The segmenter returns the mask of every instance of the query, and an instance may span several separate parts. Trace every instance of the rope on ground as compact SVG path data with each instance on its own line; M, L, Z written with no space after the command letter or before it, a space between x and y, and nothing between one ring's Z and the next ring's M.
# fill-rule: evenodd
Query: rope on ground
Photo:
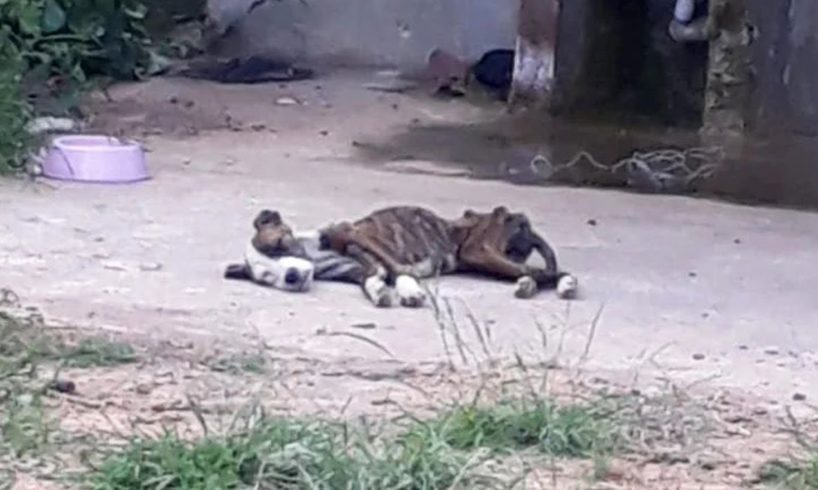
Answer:
M562 165L556 165L544 155L538 154L530 162L531 170L536 174L542 175L547 179L578 165L582 162L587 162L594 170L622 176L628 186L657 192L666 191L687 191L694 182L707 179L713 176L724 160L725 152L723 147L696 147L682 150L676 149L662 149L644 152L635 150L631 155L606 165L601 163L585 150L579 152L571 159Z

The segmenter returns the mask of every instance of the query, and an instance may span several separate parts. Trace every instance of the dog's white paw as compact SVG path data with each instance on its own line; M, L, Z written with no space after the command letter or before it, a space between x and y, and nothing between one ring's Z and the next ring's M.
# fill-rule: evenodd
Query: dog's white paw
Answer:
M426 295L419 283L415 278L407 275L402 275L397 277L396 282L396 290L402 306L406 307L415 308L422 307L426 300Z
M567 274L559 279L557 286L557 294L560 299L573 299L577 296L578 290L578 282L577 278L569 274Z
M533 297L537 293L538 289L537 283L532 277L528 276L523 276L517 280L516 285L515 293L515 297L522 299L528 299Z
M364 290L367 296L376 307L383 308L389 308L396 304L395 291L391 288L379 277L374 276L366 279L364 286Z

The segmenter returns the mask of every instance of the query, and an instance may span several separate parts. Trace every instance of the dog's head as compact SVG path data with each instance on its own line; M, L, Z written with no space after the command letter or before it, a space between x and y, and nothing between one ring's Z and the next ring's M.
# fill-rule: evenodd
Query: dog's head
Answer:
M308 258L304 247L294 235L291 228L284 223L278 211L262 210L254 220L255 234L245 253L245 269L249 279L261 284L288 291L308 291L313 283L314 265Z
M258 214L254 221L255 234L252 240L253 245L257 251L265 256L272 258L285 257L293 257L306 258L306 253L303 246L295 237L291 228L284 223L278 212L265 209Z

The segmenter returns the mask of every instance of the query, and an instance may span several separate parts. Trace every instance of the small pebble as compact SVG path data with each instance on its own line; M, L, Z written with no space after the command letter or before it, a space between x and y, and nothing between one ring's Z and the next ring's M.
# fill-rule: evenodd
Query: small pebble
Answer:
M772 356L776 356L780 354L780 350L776 347L769 347L764 350L764 354Z
M51 389L59 393L68 394L74 394L76 391L76 385L73 381L67 380L56 380L48 387Z
M700 353L697 353L692 356L694 360L700 361L705 359L705 355Z
M141 395L147 395L151 393L153 389L153 385L146 383L139 383L135 388L136 393L140 394Z
M299 105L299 101L292 97L280 97L275 101L276 105L283 106L288 106Z
M794 401L804 401L808 398L807 397L805 394L801 393L795 393L792 398L793 398Z
M140 270L147 272L159 271L163 268L162 264L158 263L143 263L139 265Z
M592 226L597 226L598 223L596 219L590 219L588 220L587 221L587 225Z
M374 323L360 323L356 324L352 324L351 327L352 328L368 330L376 329L377 325Z

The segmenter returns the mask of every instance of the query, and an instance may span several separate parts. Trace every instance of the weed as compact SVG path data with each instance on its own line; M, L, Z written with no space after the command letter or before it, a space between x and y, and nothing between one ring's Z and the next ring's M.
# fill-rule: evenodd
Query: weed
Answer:
M606 420L604 412L590 406L571 405L560 407L541 400L529 401L506 401L488 408L466 407L450 412L434 422L449 445L462 450L484 447L496 450L510 450L534 448L552 456L587 457L612 451L615 445L614 432Z
M98 337L83 338L76 346L61 346L58 355L64 366L76 368L105 367L110 367L137 362L138 357L134 349L131 345Z
M391 444L373 444L363 434L343 425L320 422L300 422L282 419L264 419L247 429L223 438L210 438L193 443L186 443L171 435L157 441L135 442L123 454L113 457L90 478L93 490L124 490L148 488L179 489L226 489L247 487L277 489L327 489L371 490L384 489L431 490L454 488L469 481L469 471L474 465L464 456L452 451L442 440L434 437L403 439Z
M213 371L237 375L244 373L261 374L266 372L268 364L268 358L261 354L238 354L209 360L204 364Z
M818 454L814 454L810 457L801 461L793 461L789 462L777 461L769 463L763 467L760 473L761 482L773 488L792 490L809 490L818 489Z

